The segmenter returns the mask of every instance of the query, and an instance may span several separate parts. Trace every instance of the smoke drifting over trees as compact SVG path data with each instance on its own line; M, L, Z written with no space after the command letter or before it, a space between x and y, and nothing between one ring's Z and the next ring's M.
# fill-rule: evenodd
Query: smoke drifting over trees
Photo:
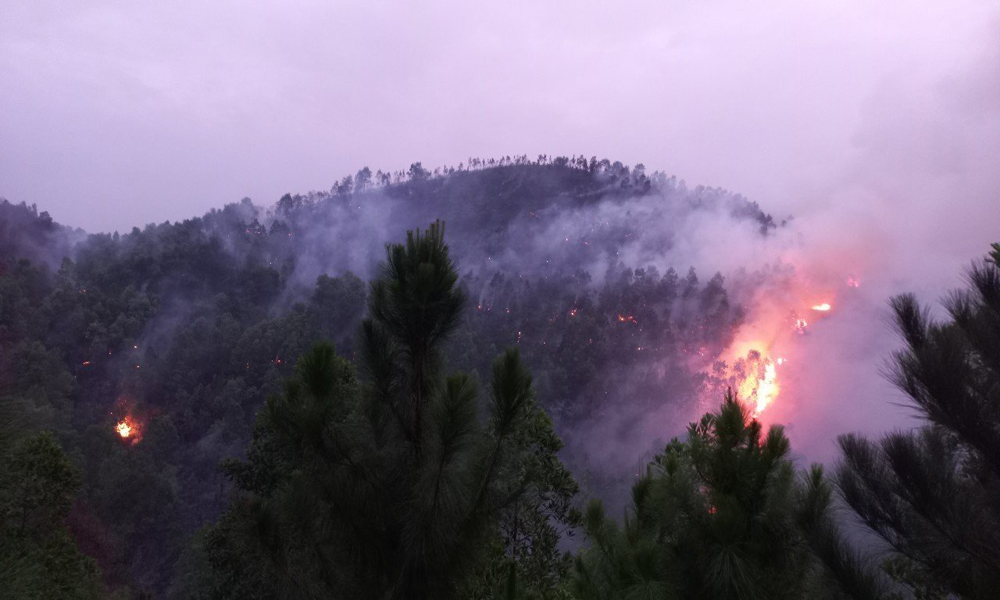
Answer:
M32 208L4 203L1 226L18 234L4 238L3 377L7 393L28 403L34 427L51 428L85 468L83 499L75 505L70 522L86 553L96 557L108 582L163 590L186 538L227 503L227 487L216 466L221 459L243 456L257 410L299 356L316 340L331 340L341 355L356 358L356 335L371 278L387 244L406 230L443 217L470 307L445 351L449 366L487 377L490 360L506 347L517 346L535 377L538 398L567 444L566 459L590 495L611 495L610 479L628 477L612 464L638 464L687 419L710 384L710 362L728 347L746 312L739 299L753 297L750 283L733 290L721 274L703 271L691 237L706 227L726 227L732 236L755 240L772 235L780 227L754 203L721 190L688 187L675 179L605 160L521 158L471 162L435 175L416 164L405 175L362 172L335 185L331 191L285 196L266 210L247 200L181 223L153 225L126 233L87 235L58 225ZM127 440L115 426L126 418L135 428ZM600 444L591 436L601 426Z
M576 2L434 3L147 3L4 0L0 19L0 597L135 600L364 597L386 600L746 599L992 600L1000 580L1000 373L1000 246L980 262L1000 223L1000 10L991 2L762 2L745 11L723 3L632 2L610 7ZM696 186L643 165L640 160L712 187ZM439 323L435 344L424 339L422 325Z
M739 595L775 584L769 577L735 577L670 558L690 545L716 562L744 543L758 549L740 559L789 580L776 588L793 599L809 591L880 598L902 585L933 594L967 582L957 566L940 578L924 558L894 557L881 572L846 542L832 513L831 490L818 467L799 479L783 429L766 424L830 407L831 393L807 395L803 381L820 379L829 363L802 360L817 352L811 333L842 329L840 315L864 314L866 275L803 255L794 221L777 222L752 201L721 190L688 187L674 178L592 158L507 158L430 172L416 162L406 173L357 172L324 192L285 196L266 209L247 199L191 220L93 236L55 223L34 207L0 202L0 315L3 477L47 498L33 514L8 493L0 501L26 525L4 529L5 539L36 549L19 559L17 572L0 572L23 589L65 589L86 598L98 596L97 570L107 590L179 598L212 590L216 598L263 586L279 595L281 577L303 589L422 590L422 594L567 594L679 586ZM849 437L842 442L850 460L838 473L852 507L886 539L905 539L912 529L882 530L869 500L883 491L862 459L892 450ZM952 316L969 326L995 299L996 257L973 273L979 296L956 296ZM365 573L340 572L347 547L328 530L310 530L316 520L341 528L371 527L374 554L356 557ZM432 308L435 285L464 307L441 316L441 334L422 332ZM579 523L597 551L583 550L573 570L558 545ZM447 220L449 250L444 250L440 226L385 253L385 244L437 216ZM666 441L715 404L727 388L740 395L689 428L688 442ZM411 499L420 497L436 526L419 533ZM754 527L784 531L779 561ZM334 488L374 485L353 509ZM532 400L510 433L499 425L523 396ZM35 566L54 559L68 564L67 578L46 577ZM587 498L628 512L621 530L596 502L577 512ZM904 330L915 353L922 331L947 332L920 323ZM438 534L447 533L471 549L457 557ZM492 381L492 401L480 409L475 390ZM651 497L676 507L653 519ZM899 319L917 310L900 300ZM901 370L917 359L897 354ZM450 508L437 504L441 485ZM510 381L520 392L503 396Z

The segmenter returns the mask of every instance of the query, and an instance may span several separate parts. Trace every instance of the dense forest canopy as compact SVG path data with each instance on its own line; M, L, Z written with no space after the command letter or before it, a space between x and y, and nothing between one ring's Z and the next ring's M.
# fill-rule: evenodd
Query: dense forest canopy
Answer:
M799 471L781 425L765 428L731 390L730 372L721 357L754 307L743 302L764 285L779 289L786 274L778 271L726 279L691 262L691 231L720 224L763 239L782 227L752 202L721 190L687 187L676 179L607 161L543 157L480 161L431 172L415 162L406 173L358 172L323 192L283 197L269 209L245 200L190 220L93 235L58 224L37 208L0 201L0 581L14 598L121 598L684 598L989 598L1000 576L998 557L997 341L1000 337L1000 248L969 272L970 287L946 303L951 321L937 324L912 296L897 297L892 305L906 348L892 358L892 378L929 424L873 442L852 434L839 439L844 456L831 480L819 466ZM849 543L837 510L848 506L883 545L884 558ZM716 406L675 438L706 397Z
M217 467L222 459L243 457L263 398L277 391L298 357L317 340L332 342L340 355L356 361L358 327L384 245L408 229L442 218L470 306L444 351L449 366L486 378L493 356L516 345L534 376L539 403L549 412L569 447L566 460L593 494L604 494L608 479L624 476L589 455L588 427L615 417L618 438L651 407L686 406L707 384L709 357L725 346L744 314L721 278L673 256L674 239L696 219L727 219L763 237L777 225L755 204L719 189L689 188L672 178L604 160L517 156L429 172L416 163L405 173L360 172L337 183L330 191L285 196L267 210L246 200L183 222L153 225L123 233L89 234L55 223L47 213L5 201L0 206L0 379L5 401L17 402L27 430L51 430L82 471L82 488L68 519L83 552L96 558L107 584L164 592L186 541L202 525L213 520L228 503L230 486ZM633 461L654 446L627 446Z

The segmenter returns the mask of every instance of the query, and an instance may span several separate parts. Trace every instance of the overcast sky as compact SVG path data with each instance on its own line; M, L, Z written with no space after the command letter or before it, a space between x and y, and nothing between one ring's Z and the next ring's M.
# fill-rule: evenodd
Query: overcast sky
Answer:
M658 0L647 2L267 2L1 0L0 31L0 197L37 204L60 221L96 232L188 217L246 196L270 205L283 193L329 188L334 180L363 166L396 170L420 160L427 166L458 163L470 156L584 153L663 170L697 184L719 186L744 193L778 215L817 212L866 177L874 154L878 178L894 167L902 178L916 165L886 159L886 153L918 151L917 161L941 161L961 168L976 159L968 154L996 149L999 67L1000 13L992 2L730 2ZM992 138L981 140L981 113L988 113Z

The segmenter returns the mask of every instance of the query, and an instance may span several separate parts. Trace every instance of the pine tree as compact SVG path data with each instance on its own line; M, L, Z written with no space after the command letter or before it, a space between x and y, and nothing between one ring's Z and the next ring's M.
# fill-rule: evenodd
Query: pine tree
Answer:
M788 458L789 444L780 425L765 431L730 393L717 413L710 413L689 427L687 441L673 440L649 465L646 474L633 485L631 509L621 526L605 515L600 502L590 503L583 520L590 545L577 559L574 577L575 593L583 600L652 599L726 599L882 598L882 584L845 544L829 513L829 489L818 466L799 478Z
M252 593L242 582L264 585L263 597L312 598L447 599L501 587L506 581L495 574L513 572L539 595L555 587L566 562L557 548L558 526L573 524L572 498L577 486L555 456L561 445L547 417L535 405L531 379L514 349L495 360L487 401L482 403L475 379L465 374L446 375L440 348L458 323L465 301L438 222L424 232L410 232L405 244L390 245L380 278L372 284L368 318L361 327L360 375L328 345L319 344L303 357L281 395L269 399L261 414L247 461L226 466L244 496L206 537L210 598ZM229 589L212 584L220 580L231 582ZM513 522L521 525L517 534L509 535Z
M1000 246L995 245L992 257L969 270L969 289L952 294L945 304L951 319L945 323L934 322L912 295L899 296L891 301L897 328L907 346L894 355L889 376L909 398L909 402L927 422L916 431L891 433L875 443L857 435L842 436L839 441L844 457L837 477L845 500L869 528L886 542L895 554L887 566L894 577L924 597L996 598L1000 584Z
M15 441L0 432L0 597L29 600L55 598L86 600L101 598L101 586L96 563L80 552L65 526L65 520L81 482L81 476L52 435L46 431Z

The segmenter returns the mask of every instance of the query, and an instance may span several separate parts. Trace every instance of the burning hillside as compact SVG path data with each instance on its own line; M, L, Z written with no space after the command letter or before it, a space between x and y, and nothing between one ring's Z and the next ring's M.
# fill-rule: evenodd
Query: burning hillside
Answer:
M781 374L783 364L796 360L800 346L807 343L810 328L827 318L836 318L833 302L837 292L856 290L861 285L856 277L832 278L846 283L817 284L813 278L797 275L794 268L781 286L766 286L757 290L749 308L747 321L737 330L733 343L719 354L715 376L703 399L703 406L716 401L720 388L724 386L732 389L758 419L766 410L774 405L782 391ZM801 399L803 390L790 390Z
M678 179L609 161L585 160L533 162L519 156L499 162L503 166L444 169L439 177L414 169L412 178L395 175L302 196L287 196L268 212L246 201L183 223L154 225L122 235L79 236L51 244L44 262L60 270L56 278L36 277L13 261L3 278L33 295L17 307L58 306L61 310L20 317L40 324L38 340L55 340L57 356L73 357L64 376L74 380L72 426L80 435L96 429L117 439L112 451L86 453L85 470L97 478L118 461L145 459L156 431L155 484L161 511L178 510L177 522L191 523L222 508L226 483L216 465L240 453L252 435L257 410L315 340L333 340L340 354L357 359L355 334L364 313L367 285L387 240L439 216L448 223L449 243L470 301L452 345L445 348L449 369L489 374L497 350L516 345L535 378L535 392L567 445L567 461L581 474L592 474L596 494L607 489L600 477L618 468L594 457L590 429L598 426L608 463L623 455L630 461L653 450L662 438L682 429L705 386L705 373L715 358L733 365L723 378L761 413L772 410L783 387L781 358L794 359L790 314L806 315L809 322L828 314L810 308L833 302L833 295L802 295L791 303L764 302L783 277L770 273L751 283L739 279L730 252L709 252L728 243L765 244L783 229L754 203L724 190L688 187ZM177 532L159 532L144 520L119 525L135 543L128 550L148 562L127 567L137 577L163 577L155 558ZM107 496L144 493L133 476L109 488L88 487L89 518L116 532L122 517ZM0 216L53 237L62 232L30 208L4 204ZM128 390L129 401L108 402L113 390ZM14 260L19 251L15 246L1 258ZM668 411L669 420L650 417Z

